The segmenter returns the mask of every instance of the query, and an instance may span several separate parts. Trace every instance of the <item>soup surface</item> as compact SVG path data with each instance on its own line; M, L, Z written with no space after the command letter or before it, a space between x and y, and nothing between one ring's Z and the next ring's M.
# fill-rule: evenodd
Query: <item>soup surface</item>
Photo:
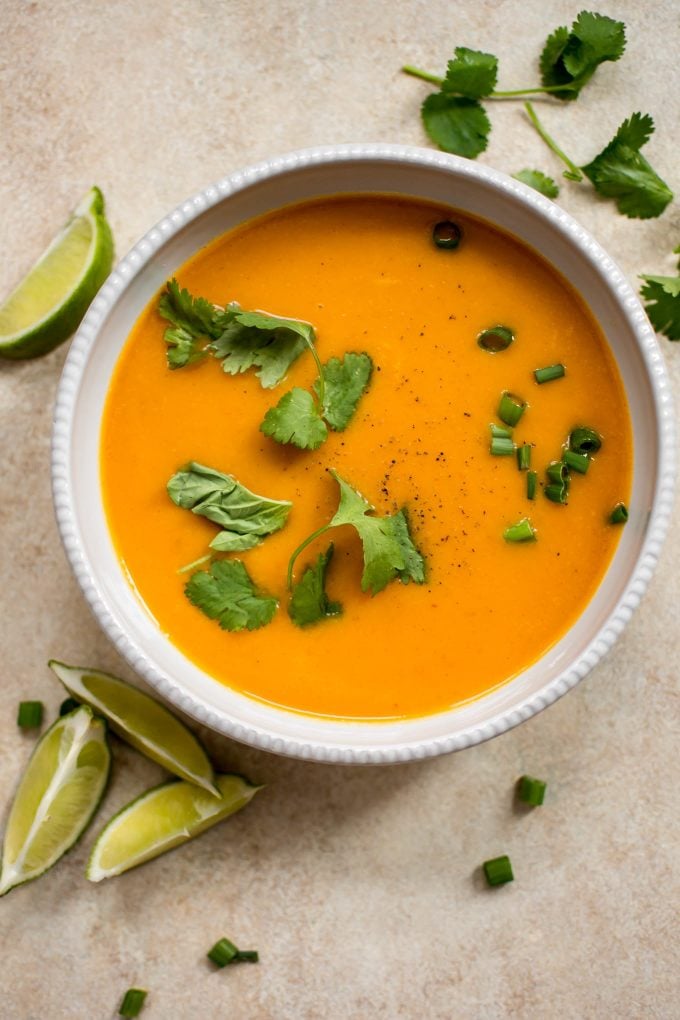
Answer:
M374 362L373 377L351 424L312 452L278 444L258 431L265 413L292 386L310 387L317 375L311 355L302 355L276 389L263 389L253 372L231 377L213 357L172 372L166 365L164 329L155 299L142 315L120 354L106 403L101 434L101 473L107 518L118 555L140 599L172 642L215 679L257 698L302 712L339 717L390 718L428 714L464 702L505 682L536 660L563 635L592 597L613 554L621 530L607 522L613 504L628 499L632 469L632 441L627 405L617 368L601 331L576 293L545 261L517 240L476 219L414 200L358 195L299 204L251 221L211 243L176 273L181 285L221 306L235 299L243 307L313 322L320 357L367 351ZM257 631L226 632L190 603L183 592L189 575L177 569L205 555L218 526L173 504L166 491L167 481L190 460L230 474L256 493L294 503L286 525L256 548L238 555L257 585L282 603L272 622ZM297 576L333 540L336 552L326 580L329 596L343 604L343 614L301 630L287 616L286 572L289 556L303 539L330 519L338 506L338 486L326 469L333 468L363 494L382 516L407 506L412 537L428 564L424 585L392 583L374 597L361 592L362 547L354 528L344 525L311 545L296 563ZM568 506L544 498L545 466L559 457L571 429L579 423L594 427L604 439L585 476L573 474ZM515 457L490 455L490 430L503 389L512 391L530 404L513 436L517 443L532 443L532 467L539 473L536 500L530 501ZM500 323L512 327L516 340L507 350L491 355L476 345L479 332ZM440 250L432 243L433 224L452 217L464 230L458 250ZM513 544L502 538L506 527L527 516L536 530L537 541ZM532 370L559 362L566 366L566 377L538 386Z

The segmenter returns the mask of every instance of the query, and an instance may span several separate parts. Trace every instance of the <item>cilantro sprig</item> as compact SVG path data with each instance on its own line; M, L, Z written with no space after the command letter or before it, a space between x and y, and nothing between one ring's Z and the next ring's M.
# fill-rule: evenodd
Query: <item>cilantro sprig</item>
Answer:
M655 330L673 341L680 341L680 261L678 267L678 275L670 276L650 275L646 274L641 277L645 282L641 289L641 294L646 302L646 311ZM680 254L680 245L674 249L675 254Z
M325 589L326 574L333 555L334 547L331 542L326 551L318 556L316 562L306 568L300 580L293 585L288 610L291 619L298 627L305 627L325 619L335 617L343 613L341 604L330 600Z
M185 593L190 602L212 620L216 620L222 629L235 632L245 629L251 631L262 627L271 622L278 608L278 601L256 587L243 563L238 560L221 560L212 563L209 571L196 571L185 585Z
M422 556L414 544L410 534L406 512L403 507L396 514L384 517L373 516L374 507L355 489L334 471L329 471L341 489L338 508L332 519L305 539L293 553L289 561L287 581L289 590L293 589L294 566L298 557L306 547L329 530L345 525L353 526L362 542L364 565L361 581L362 591L375 595L384 589L391 580L398 579L405 584L412 580L420 585L425 581L425 564Z

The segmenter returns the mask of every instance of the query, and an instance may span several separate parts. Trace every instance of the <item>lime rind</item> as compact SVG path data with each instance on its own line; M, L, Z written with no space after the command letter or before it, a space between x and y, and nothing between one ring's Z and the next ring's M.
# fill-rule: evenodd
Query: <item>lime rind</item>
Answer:
M52 241L34 265L0 306L0 357L11 359L28 359L48 353L74 333L93 299L111 270L113 262L113 238L104 211L104 198L99 188L93 186L75 210L67 223ZM74 275L72 262L75 256L73 238L81 234L80 249L86 231L91 235L79 275ZM64 276L63 287L47 309L39 293L52 294L57 281ZM34 318L30 318L32 305L36 309Z
M246 806L262 786L256 786L238 774L226 773L215 776L215 782L220 794L219 799L182 780L172 780L150 789L126 805L110 819L95 841L86 870L86 878L94 883L121 874L187 842Z
M73 847L89 825L104 795L110 774L111 758L106 736L106 726L103 720L96 718L88 706L82 706L56 720L37 743L19 785L10 811L4 840L2 866L0 874L0 896L19 886L42 875Z
M56 660L49 660L49 665L72 697L88 705L107 719L113 731L131 745L178 777L202 788L212 795L219 795L214 783L214 771L205 750L193 732L161 703L138 688L110 674L98 670L69 666Z

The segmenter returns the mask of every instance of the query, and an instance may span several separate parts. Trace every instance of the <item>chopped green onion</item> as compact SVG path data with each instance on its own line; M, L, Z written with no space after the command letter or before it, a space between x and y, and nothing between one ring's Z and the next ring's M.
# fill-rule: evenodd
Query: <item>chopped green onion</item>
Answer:
M629 515L626 505L622 502L618 502L611 511L609 518L610 523L615 524L623 524L627 522Z
M520 800L533 806L539 806L543 804L546 787L546 782L524 775L518 780L518 795Z
M570 449L580 454L589 455L596 453L602 447L602 438L595 430L590 427L584 426L577 426L572 431L569 436L568 444Z
M483 863L483 868L486 879L489 886L498 886L513 881L514 877L510 860L507 854L493 859L488 860Z
M565 366L560 363L538 369L534 371L534 376L537 383L542 384L565 376Z
M566 464L561 461L555 461L550 464L546 470L549 482L544 489L544 494L550 501L561 504L566 504L568 497L570 480L569 475L569 470Z
M119 1016L126 1018L136 1018L141 1011L148 993L144 990L132 988L127 990L120 1006L119 1011Z
M491 454L495 456L508 456L513 454L515 449L513 441L511 438L498 437L493 437L491 441L490 450Z
M242 962L259 962L259 953L255 950L240 950L228 939L225 937L218 940L207 954L208 958L220 968L233 963Z
M63 716L80 707L80 703L72 698L66 698L61 704L59 710L59 717Z
M490 353L498 353L507 349L513 342L515 338L512 330L507 327L501 325L497 325L480 333L477 338L477 343L480 348Z
M513 433L512 429L497 425L493 423L489 426L492 438L512 438Z
M509 426L514 427L520 420L527 406L526 402L508 391L503 391L500 401L498 411L498 415L501 420Z
M513 543L517 543L531 541L536 541L536 532L528 518L524 518L517 523L506 528L503 534L503 538L507 541Z
M563 454L562 461L568 468L581 474L586 474L589 468L590 460L587 455L568 449Z
M19 704L17 716L17 725L21 728L25 729L36 728L41 725L43 717L43 704L39 701L24 701Z
M518 469L521 471L529 469L531 461L531 445L526 443L517 448L517 457Z
M535 499L537 483L537 471L530 470L527 475L527 497L530 501Z
M454 250L459 247L462 237L462 230L458 225L451 221L441 221L434 226L432 235L434 244L437 248L449 250Z

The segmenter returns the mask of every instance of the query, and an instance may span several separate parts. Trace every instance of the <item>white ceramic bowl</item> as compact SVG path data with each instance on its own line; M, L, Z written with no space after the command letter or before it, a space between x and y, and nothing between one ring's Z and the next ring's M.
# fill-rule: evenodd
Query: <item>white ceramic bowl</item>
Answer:
M612 646L638 604L653 571L668 524L673 494L675 450L672 397L662 355L639 301L616 264L578 223L558 206L518 182L480 164L428 150L386 145L343 145L301 151L267 161L227 177L179 206L145 235L110 276L93 303L72 344L58 392L53 435L53 491L57 519L68 558L88 602L100 624L130 665L163 697L209 727L244 742L279 753L330 762L382 763L421 758L470 746L502 732L537 713L572 688ZM581 618L546 655L508 684L461 708L401 722L343 722L300 715L260 703L221 685L192 663L167 640L140 605L119 564L107 529L99 483L98 447L102 410L110 376L121 348L138 315L169 276L202 245L244 220L294 201L342 192L392 192L428 199L478 215L521 238L548 259L579 291L602 327L616 356L628 397L634 428L634 471L630 518L605 578Z

